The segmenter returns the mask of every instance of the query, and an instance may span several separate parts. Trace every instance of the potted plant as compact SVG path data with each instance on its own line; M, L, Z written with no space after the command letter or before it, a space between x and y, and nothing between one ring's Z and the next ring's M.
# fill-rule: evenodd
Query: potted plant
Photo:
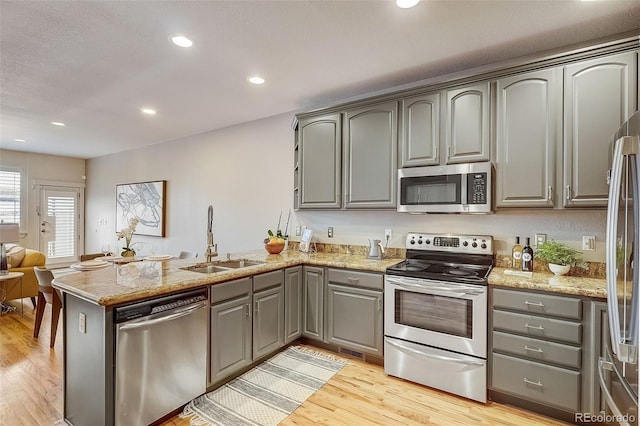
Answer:
M570 247L564 243L552 240L544 243L538 247L533 257L547 262L550 270L556 275L564 275L569 272L570 268L574 266L580 267L586 270L586 265L583 261L582 257L582 253Z
M282 217L282 213L281 211L277 226L275 234L270 228L268 231L268 237L264 239L265 249L268 253L273 254L279 254L285 247L288 237L287 233L290 216L291 212L289 210L289 213L284 233L280 228L280 225Z

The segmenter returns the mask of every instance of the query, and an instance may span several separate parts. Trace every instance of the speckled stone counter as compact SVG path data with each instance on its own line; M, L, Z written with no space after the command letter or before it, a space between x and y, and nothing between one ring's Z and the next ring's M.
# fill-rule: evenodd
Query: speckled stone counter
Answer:
M531 278L505 274L506 268L495 267L492 271L489 277L489 284L495 286L500 286L532 290L536 290L595 298L606 299L607 295L605 279L580 276L556 276L549 272L538 271L533 273Z
M308 254L291 249L276 255L271 255L262 250L232 254L232 259L248 259L264 262L263 264L209 274L205 274L181 269L202 262L195 259L175 259L163 261L142 261L119 265L114 265L91 271L69 273L56 278L52 284L56 288L96 304L108 307L137 301L152 297L224 282L292 266L303 265L321 266L379 272L383 273L387 267L404 260L398 257L375 260L368 259L363 254L319 253ZM225 260L222 256L213 260Z

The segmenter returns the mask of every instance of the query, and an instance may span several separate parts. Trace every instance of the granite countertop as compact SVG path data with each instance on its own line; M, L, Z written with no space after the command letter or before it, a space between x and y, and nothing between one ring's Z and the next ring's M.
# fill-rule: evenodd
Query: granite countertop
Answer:
M293 250L287 250L277 255L271 255L262 250L231 254L231 259L248 259L264 262L263 264L209 274L187 271L180 268L204 262L197 259L174 259L162 261L152 261L146 260L119 265L115 264L97 270L68 273L55 278L53 286L65 292L102 306L108 307L137 301L161 295L224 282L292 266L303 265L321 266L379 272L383 273L386 268L405 259L396 257L379 260L367 259L363 254L317 253L308 254ZM220 257L213 260L226 260Z
M604 299L607 297L606 283L606 279L580 276L556 276L549 272L533 272L531 278L504 273L509 269L498 267L494 267L489 277L489 284L495 286L499 286L550 292Z

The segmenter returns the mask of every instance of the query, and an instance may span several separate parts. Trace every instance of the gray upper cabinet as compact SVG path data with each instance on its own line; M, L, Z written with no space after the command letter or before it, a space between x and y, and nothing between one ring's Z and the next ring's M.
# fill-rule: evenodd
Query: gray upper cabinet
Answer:
M298 266L285 269L284 288L285 314L285 330L284 332L285 344L292 342L302 335L302 300L303 290L302 267Z
M345 112L344 135L344 181L345 207L358 209L375 208L396 208L396 187L398 140L398 105L397 101L391 101L348 110Z
M488 81L446 91L445 137L446 159L447 164L456 163L486 161L490 161L490 85Z
M556 157L561 141L562 130L560 116L562 97L562 68L554 68L545 70L530 72L497 80L496 135L496 207L553 207L556 175Z
M426 166L439 164L440 144L440 102L441 94L437 92L405 98L401 101L402 111L401 162L400 167Z
M324 269L320 267L309 267L305 266L303 269L303 326L302 335L306 337L318 340L324 340L324 335L323 327L324 317Z
M299 159L298 180L298 200L300 209L311 208L315 209L328 208L341 208L341 174L342 142L341 113L306 118L299 121L298 130L298 142L297 146Z
M254 308L253 331L253 359L255 360L276 350L284 345L284 302L283 271L279 270L255 276L253 279L253 300Z
M608 168L608 143L613 134L635 109L637 92L637 56L634 51L571 64L564 67L564 152L564 207L607 206L608 186L606 180L606 172Z

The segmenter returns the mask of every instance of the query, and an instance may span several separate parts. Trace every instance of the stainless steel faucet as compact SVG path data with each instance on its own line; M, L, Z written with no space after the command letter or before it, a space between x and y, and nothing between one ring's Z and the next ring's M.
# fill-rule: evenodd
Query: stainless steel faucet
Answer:
M214 239L212 230L213 224L213 206L209 204L208 211L208 216L207 239L207 248L205 254L207 262L211 262L212 258L218 256L217 249L217 244L214 244Z

